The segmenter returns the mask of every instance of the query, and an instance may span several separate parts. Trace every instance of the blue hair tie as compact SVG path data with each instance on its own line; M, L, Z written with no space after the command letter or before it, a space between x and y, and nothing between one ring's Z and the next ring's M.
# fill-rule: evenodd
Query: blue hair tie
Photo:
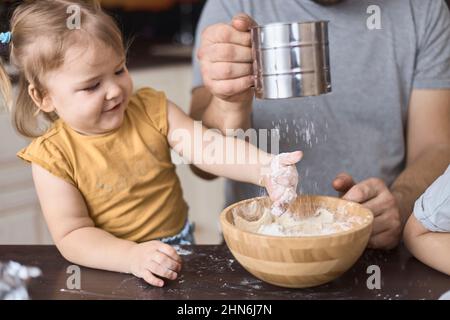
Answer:
M4 44L8 44L11 40L11 36L12 36L11 32L6 32L4 33L0 33L0 43Z

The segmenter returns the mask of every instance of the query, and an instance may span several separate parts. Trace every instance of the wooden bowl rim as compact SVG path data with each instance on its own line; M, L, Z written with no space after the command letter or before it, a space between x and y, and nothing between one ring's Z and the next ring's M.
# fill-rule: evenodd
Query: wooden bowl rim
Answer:
M316 236L280 236L260 234L243 230L238 228L227 220L226 217L227 212L231 212L234 207L248 202L263 199L268 197L266 196L256 197L248 199L243 200L233 204L227 207L221 212L220 217L221 224L234 229L238 231L246 234L253 237L260 238L267 238L282 239L291 240L295 239L310 240L330 238L336 238L348 235L362 230L372 225L374 218L373 214L370 209L363 207L361 204L336 197L327 196L311 194L305 194L303 195L299 195L299 197L310 197L324 199L328 199L333 201L337 200L355 205L367 213L368 213L369 221L349 230L324 235Z

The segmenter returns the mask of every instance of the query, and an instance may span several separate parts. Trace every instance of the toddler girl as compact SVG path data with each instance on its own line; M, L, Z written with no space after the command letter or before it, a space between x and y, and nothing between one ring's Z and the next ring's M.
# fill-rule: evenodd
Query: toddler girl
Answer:
M240 140L209 132L203 148L197 148L193 142L195 123L162 93L150 88L141 89L133 94L133 85L126 66L126 53L121 34L113 19L102 11L96 1L37 0L26 2L17 7L12 16L10 32L1 33L0 41L10 49L10 60L20 72L17 99L11 103L11 85L3 67L0 68L1 89L6 104L12 109L13 121L18 132L34 139L29 146L19 152L18 156L32 164L33 178L43 213L55 243L62 255L71 262L89 267L133 274L156 286L165 284L161 278L176 279L181 267L181 259L169 244L193 243L192 230L187 219L188 210L170 155L171 148L203 170L213 174L260 185L265 185L276 207L283 206L283 190L294 188L298 180L294 164L301 159L301 151L273 157ZM246 154L256 154L258 162L221 164L202 161L206 153L234 152L245 149ZM281 163L283 179L261 173L262 169L269 166L273 159ZM77 6L80 16L80 26L68 24L69 6Z

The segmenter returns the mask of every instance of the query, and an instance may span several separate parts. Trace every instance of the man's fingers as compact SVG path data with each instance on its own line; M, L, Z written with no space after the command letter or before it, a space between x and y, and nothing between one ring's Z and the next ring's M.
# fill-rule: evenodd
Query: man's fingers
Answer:
M297 151L293 152L282 154L279 155L279 160L281 165L286 165L284 166L293 165L300 161L303 156L303 153L300 151Z
M238 29L230 25L226 24L216 24L208 27L203 30L202 35L202 41L204 45L219 43L230 43L247 47L251 47L251 36L249 30Z
M253 76L246 76L241 78L226 80L217 80L219 81L207 80L205 78L206 82L205 83L212 93L220 98L224 98L236 95L245 91L252 87L254 85L254 81Z
M370 209L375 217L379 215L385 211L391 208L395 207L396 203L394 196L390 193L388 189L386 187L386 190L382 191L379 195L369 200L363 204L366 208Z
M332 185L334 189L342 194L346 193L349 189L355 185L355 183L352 177L352 176L347 173L340 173L334 180Z
M200 59L207 57L209 62L222 62L245 63L253 63L251 48L239 45L234 44L222 43L217 43L202 48L199 50L198 55Z
M394 248L398 245L400 238L396 235L390 232L391 231L388 231L381 233L371 237L369 240L368 244L368 248L379 249L389 250Z
M372 237L382 233L390 229L389 220L389 216L380 214L374 218L372 232Z
M235 79L240 78L246 76L253 76L253 68L251 63L240 63L220 62L215 63L209 63L207 67L211 69L210 74L212 80L224 80Z
M356 202L362 203L368 201L373 198L377 197L380 193L384 191L386 188L385 184L379 179L372 178L361 182L353 186L343 197L343 199Z
M375 248L388 249L392 248L397 245L402 233L402 228L400 218L398 214L395 209L391 209L386 211L374 218L373 228L370 240L369 241L369 246Z
M256 21L252 19L249 15L243 13L239 13L233 17L231 24L236 30L242 31L246 31L250 30L250 28L258 25Z
M367 201L372 198L376 195L371 189L367 188L363 185L358 184L358 185L353 186L347 193L346 192L342 198L346 200L361 203Z

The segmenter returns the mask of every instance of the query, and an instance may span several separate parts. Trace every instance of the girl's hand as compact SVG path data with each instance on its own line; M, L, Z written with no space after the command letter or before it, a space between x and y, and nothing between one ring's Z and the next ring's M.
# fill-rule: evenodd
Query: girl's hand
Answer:
M137 244L131 248L129 259L130 265L130 272L134 275L145 280L148 283L155 286L160 287L164 286L164 281L156 276L158 276L172 280L176 279L181 268L181 259L174 248L159 241L150 241L138 244Z
M298 173L295 164L300 161L303 155L304 154L300 151L289 153L284 153L274 156L271 161L269 171L263 177L263 183L266 188L270 198L273 202L272 209L272 214L279 216L285 212L287 205L295 199L297 195Z

